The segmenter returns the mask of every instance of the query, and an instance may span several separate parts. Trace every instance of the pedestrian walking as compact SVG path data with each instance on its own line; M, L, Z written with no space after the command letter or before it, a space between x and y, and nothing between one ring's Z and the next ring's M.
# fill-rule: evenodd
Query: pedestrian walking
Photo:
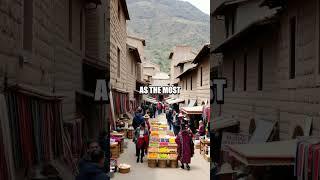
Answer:
M134 141L136 145L136 151L137 163L139 163L139 159L142 164L143 162L143 158L145 153L145 149L146 149L149 143L149 133L146 127L145 128L145 123L142 123L136 130L135 132Z
M174 110L173 115L173 126L174 134L176 137L179 133L180 131L181 121L182 123L181 119L183 116L180 112L178 116L177 114Z
M184 169L184 164L186 164L187 171L188 170L190 170L190 166L189 165L191 162L191 157L193 157L194 153L194 148L193 139L192 141L193 136L191 132L188 130L186 128L185 124L181 124L181 131L178 135L175 140L178 146L177 151L178 149L178 159L181 163L181 168Z
M166 115L167 119L167 123L169 127L169 130L172 130L173 126L172 128L173 124L173 112L171 108L170 107Z
M160 101L159 101L157 105L158 114L159 116L162 112L162 105Z
M136 130L136 128L140 126L140 124L144 123L144 119L142 113L142 109L139 107L138 107L134 117L133 120L132 125L135 130Z
M157 107L156 104L152 104L154 114L154 118L156 118L157 111Z
M155 112L153 108L153 106L151 103L149 106L149 110L150 116L151 118L155 118Z

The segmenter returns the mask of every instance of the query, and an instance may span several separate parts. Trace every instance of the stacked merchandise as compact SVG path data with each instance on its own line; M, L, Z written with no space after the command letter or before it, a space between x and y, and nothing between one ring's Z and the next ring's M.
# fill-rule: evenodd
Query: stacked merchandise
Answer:
M176 161L177 159L177 144L175 143L175 139L174 135L172 131L167 130L167 125L165 124L161 124L157 121L153 121L152 123L151 121L151 132L149 145L148 152L148 160L171 160Z
M320 180L320 138L318 137L305 137L307 138L302 138L298 141L295 162L295 175L297 178L297 180Z

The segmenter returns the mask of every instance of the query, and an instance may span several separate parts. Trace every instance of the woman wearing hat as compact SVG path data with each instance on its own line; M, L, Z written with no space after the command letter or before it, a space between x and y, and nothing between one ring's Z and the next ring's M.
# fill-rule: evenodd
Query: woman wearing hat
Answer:
M150 133L151 126L149 121L150 117L148 114L146 114L144 115L144 119L146 126L146 127Z
M185 124L183 122L181 125L181 131L178 135L175 140L178 146L177 150L178 154L178 160L180 160L181 164L181 168L184 169L184 164L186 164L187 170L190 170L190 166L189 165L191 162L191 157L193 157L194 151L194 145L192 139L193 136L191 132L187 129Z

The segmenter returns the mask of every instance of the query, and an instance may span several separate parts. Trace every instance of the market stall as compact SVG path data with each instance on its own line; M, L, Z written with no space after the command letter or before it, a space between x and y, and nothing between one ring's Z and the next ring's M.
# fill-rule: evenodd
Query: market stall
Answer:
M167 100L166 103L170 105L173 104L177 104L185 102L185 100L183 99L169 99L171 100Z
M149 144L148 153L148 166L153 168L158 166L159 167L163 168L168 167L176 168L178 164L177 159L177 145L175 142L175 138L173 132L167 129L167 124L162 124L157 121L152 121L151 124L151 131Z
M202 115L203 111L203 106L195 106L191 107L187 106L189 107L182 107L181 109L182 113L187 114L197 114Z
M145 101L153 104L157 104L159 102L153 98L147 97L143 97L144 102Z
M244 176L251 176L255 179L261 179L264 177L269 177L266 179L295 179L293 172L295 161L297 142L297 140L289 140L285 141L281 141L271 142L252 144L241 144L227 145L227 151L229 155L229 159L226 161L231 163L235 170L242 169L249 173Z

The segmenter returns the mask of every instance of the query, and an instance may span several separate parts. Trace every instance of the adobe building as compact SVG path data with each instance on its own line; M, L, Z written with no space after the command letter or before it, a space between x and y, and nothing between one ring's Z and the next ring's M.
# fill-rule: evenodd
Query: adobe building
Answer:
M140 87L146 84L143 80L142 77L142 60L145 58L144 55L145 40L136 37L130 36L128 36L127 41L127 58L128 62L127 67L128 76L127 77L127 81L126 85L129 92L129 98L131 111L135 109L141 104L142 100L142 95L139 93Z
M148 84L152 84L153 83L152 81L152 77L156 75L155 74L160 72L160 67L159 65L154 63L149 60L145 60L147 61L144 61L142 65L143 67L143 77L144 81L148 82Z
M236 1L229 3L225 1L214 1L214 11L212 15L215 25L214 30L219 33L213 33L214 53L222 56L222 65L219 70L222 76L228 79L228 87L225 91L225 103L220 107L216 106L212 109L221 110L219 115L237 118L240 122L240 131L250 134L254 131L255 121L260 119L275 124L276 137L272 140L278 139L283 140L292 139L298 136L320 135L319 112L319 89L318 85L319 73L319 23L319 1L313 0L307 2L295 1L266 0L262 2L257 0L248 0L244 1ZM219 37L225 37L222 41Z
M178 84L179 80L177 77L179 74L180 76L181 70L179 66L178 68L178 64L181 63L189 62L193 60L195 58L196 54L192 51L192 47L191 46L187 46L177 45L170 54L169 56L169 60L171 60L170 67L170 75L171 79L169 84L174 85Z
M179 86L182 87L181 92L178 99L183 99L186 105L188 105L192 102L195 105L205 105L209 104L210 94L210 62L209 60L210 46L207 44L203 46L203 47L192 61L181 62L176 66L180 68L180 75L176 77L179 78Z
M6 146L0 146L0 158L7 168L0 171L0 179L23 179L26 167L33 167L47 161L57 170L58 165L67 171L59 172L62 179L71 179L75 173L72 169L75 164L59 161L61 157L72 159L80 155L80 148L83 142L82 137L90 138L96 136L100 130L106 127L105 106L99 105L100 109L92 107L84 113L83 109L92 102L96 78L106 78L108 66L106 46L109 46L107 40L109 36L107 19L109 12L107 1L85 0L41 1L30 0L26 1L3 1L0 6L1 26L0 38L2 42L0 50L0 112L1 119L0 126L0 143L5 142ZM95 131L88 129L80 132L82 126L92 127ZM68 149L69 155L64 154Z
M130 19L127 7L126 0L110 0L110 80L111 84L114 107L114 117L117 118L122 114L128 112L129 108L129 89L127 89L127 81L128 71L127 62L128 64L127 55L127 25L126 21Z

